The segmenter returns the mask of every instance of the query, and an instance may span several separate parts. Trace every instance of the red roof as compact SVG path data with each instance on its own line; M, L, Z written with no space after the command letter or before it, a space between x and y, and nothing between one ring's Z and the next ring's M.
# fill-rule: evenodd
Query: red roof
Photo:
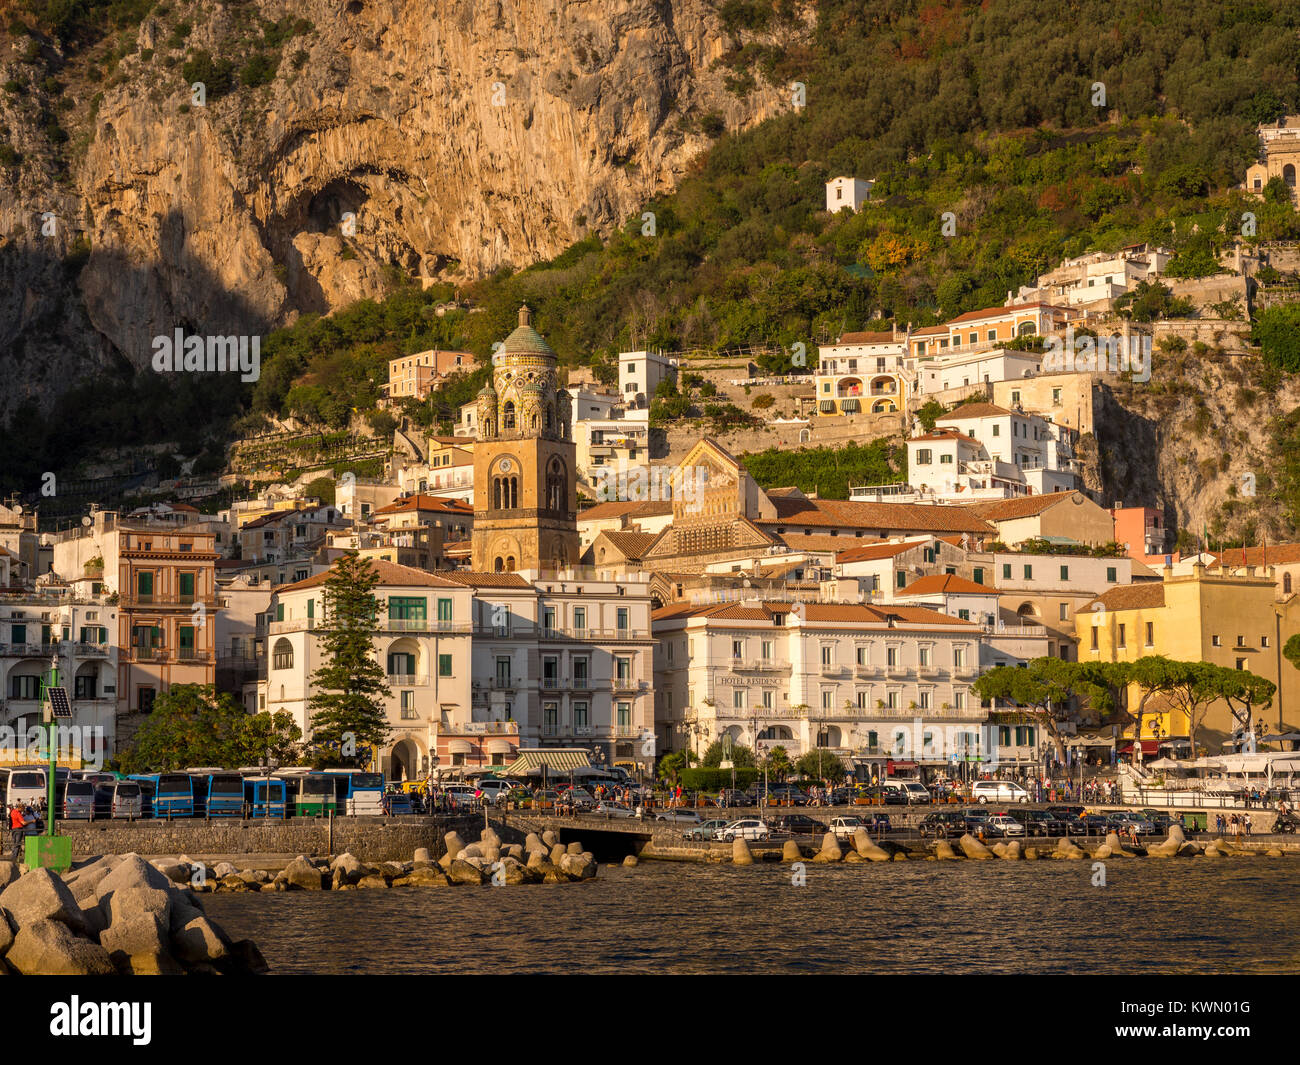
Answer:
M996 589L990 586L980 584L952 574L922 576L905 588L901 594L906 595L917 595L943 593L948 594L970 594L997 595Z

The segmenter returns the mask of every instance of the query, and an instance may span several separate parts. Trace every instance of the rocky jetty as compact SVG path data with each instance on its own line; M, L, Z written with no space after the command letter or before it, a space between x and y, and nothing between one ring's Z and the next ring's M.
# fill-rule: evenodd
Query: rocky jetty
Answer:
M70 975L251 974L267 972L267 966L255 944L248 940L233 941L217 924L208 919L195 892L179 885L175 871L167 873L134 854L105 856L83 863L62 876L45 869L21 870L9 862L0 862L0 968L5 973L29 975Z

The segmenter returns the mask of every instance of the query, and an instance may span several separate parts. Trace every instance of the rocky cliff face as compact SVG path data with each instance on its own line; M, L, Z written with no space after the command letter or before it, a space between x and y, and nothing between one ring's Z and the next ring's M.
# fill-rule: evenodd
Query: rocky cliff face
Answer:
M743 100L728 93L710 63L728 47L711 0L554 0L538 3L461 0L309 0L289 5L256 2L161 6L139 24L108 82L46 40L43 62L66 82L72 143L61 158L47 143L43 122L54 105L39 92L42 72L22 55L23 38L8 40L0 77L22 76L33 91L0 99L0 117L23 161L7 171L19 195L0 206L0 347L25 370L38 361L55 385L120 355L139 368L149 364L151 337L178 327L201 333L252 333L383 291L391 269L429 279L463 279L552 256L582 236L620 224L657 193L670 189L708 142L700 118L738 129L788 105L766 85ZM182 63L200 49L235 65L235 89L222 95L210 85L205 106L195 106ZM240 87L241 65L257 50L280 60L269 84ZM282 43L268 45L266 25L285 18L311 20ZM41 236L39 215L48 209L61 219L55 236ZM79 272L65 260L84 237L91 250ZM87 101L101 92L93 118Z

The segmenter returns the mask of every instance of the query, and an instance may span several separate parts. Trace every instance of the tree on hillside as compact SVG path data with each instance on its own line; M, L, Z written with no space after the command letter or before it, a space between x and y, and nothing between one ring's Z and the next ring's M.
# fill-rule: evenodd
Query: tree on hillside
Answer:
M118 763L127 773L177 769L188 766L249 764L240 760L245 752L243 733L249 715L230 693L215 693L212 685L179 684L158 695L149 716L136 733L133 742L119 754Z
M347 761L361 744L380 745L389 733L384 701L390 694L384 669L374 655L374 637L381 604L374 593L379 578L369 562L350 552L339 559L324 585L323 621L316 630L326 660L311 676L311 688L316 692L309 699L311 741L338 748L343 759Z
M1028 714L1045 729L1052 740L1060 762L1067 760L1061 725L1073 716L1071 704L1080 694L1085 681L1077 663L1070 663L1054 657L1040 657L1030 661L1026 667L1004 666L996 667L976 679L971 689L983 700L994 700L1011 704Z

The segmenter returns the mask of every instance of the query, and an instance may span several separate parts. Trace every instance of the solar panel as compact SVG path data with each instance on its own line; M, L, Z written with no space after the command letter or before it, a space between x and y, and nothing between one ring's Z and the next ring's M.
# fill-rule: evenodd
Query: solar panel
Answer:
M66 687L52 687L47 689L47 693L52 711L52 716L56 719L71 719L73 715L71 704Z

